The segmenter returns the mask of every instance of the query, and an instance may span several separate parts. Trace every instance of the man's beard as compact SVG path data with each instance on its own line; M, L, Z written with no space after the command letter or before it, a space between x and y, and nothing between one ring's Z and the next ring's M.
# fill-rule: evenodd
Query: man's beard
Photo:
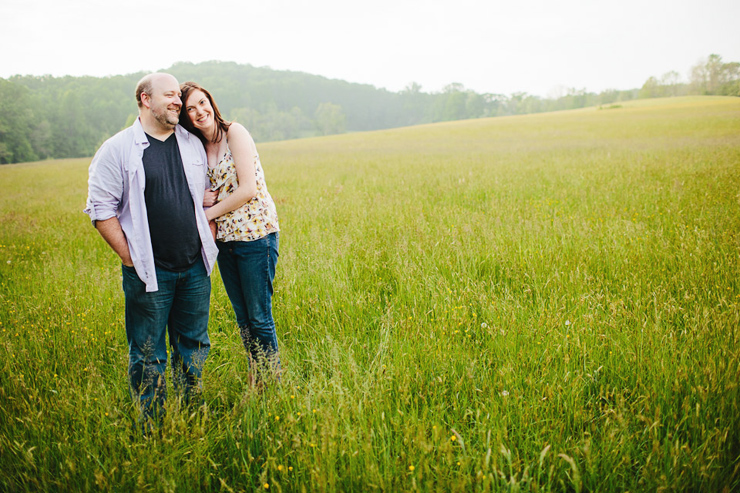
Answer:
M168 108L164 108L163 112L152 112L156 120L166 127L170 127L174 128L179 122L179 112L174 118L174 122L172 117L170 114Z

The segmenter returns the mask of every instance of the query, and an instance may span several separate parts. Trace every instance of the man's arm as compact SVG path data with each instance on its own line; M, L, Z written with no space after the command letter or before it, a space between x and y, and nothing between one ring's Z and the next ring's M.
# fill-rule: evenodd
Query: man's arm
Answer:
M124 195L124 175L119 156L120 152L116 147L121 143L109 138L96 153L91 163L89 170L87 206L85 210L98 232L120 258L124 265L131 267L133 263L127 241L116 213L119 205Z
M120 225L118 218L115 217L104 220L100 220L96 221L95 226L99 233L121 259L122 263L126 266L133 267L133 261L132 261L126 237Z

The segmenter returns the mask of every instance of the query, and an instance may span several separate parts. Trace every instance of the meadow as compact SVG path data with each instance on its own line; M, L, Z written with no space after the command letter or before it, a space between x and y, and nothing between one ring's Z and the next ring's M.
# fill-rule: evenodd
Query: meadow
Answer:
M204 370L206 410L186 411L173 398L161 432L145 439L132 433L133 408L126 381L127 356L120 263L83 214L89 158L0 166L0 491L45 491L739 491L740 487L740 98L694 97L650 100L564 112L455 122L258 145L270 190L277 203L282 228L274 307L284 373L281 382L258 392L249 385L247 361L219 275L214 272L210 330L213 347Z

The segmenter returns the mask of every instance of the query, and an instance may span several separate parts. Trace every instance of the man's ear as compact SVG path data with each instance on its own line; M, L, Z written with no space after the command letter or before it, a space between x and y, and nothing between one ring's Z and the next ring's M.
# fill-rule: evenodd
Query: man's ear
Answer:
M143 106L150 109L151 107L151 101L150 96L146 93L142 92L140 98Z

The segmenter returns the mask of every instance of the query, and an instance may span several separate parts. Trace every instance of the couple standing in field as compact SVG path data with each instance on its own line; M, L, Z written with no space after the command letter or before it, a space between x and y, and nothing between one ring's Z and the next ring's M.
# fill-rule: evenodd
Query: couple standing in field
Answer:
M208 325L211 287L210 274L216 260L236 318L253 373L265 369L279 373L278 346L272 312L273 281L278 257L279 226L275 204L268 192L254 140L242 125L224 120L209 92L191 81L180 85L173 75L157 73L142 77L135 91L140 114L135 123L104 142L90 164L86 212L102 237L121 259L126 331L129 348L129 382L134 399L140 402L143 421L160 415L166 397L167 335L169 339L174 385L186 404L199 403L202 386L202 369L210 348Z

